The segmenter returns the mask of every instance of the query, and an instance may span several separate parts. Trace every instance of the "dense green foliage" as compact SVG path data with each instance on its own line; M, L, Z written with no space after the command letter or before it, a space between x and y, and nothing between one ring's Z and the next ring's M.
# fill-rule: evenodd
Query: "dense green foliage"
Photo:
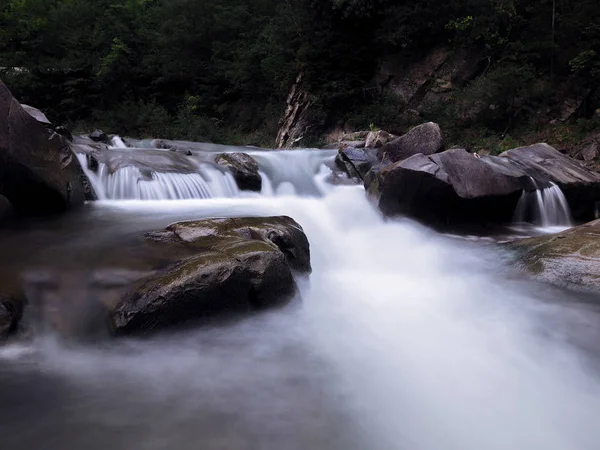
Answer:
M555 101L556 91L568 89L588 99L580 115L588 118L599 105L595 90L600 78L600 4L594 0L340 0L6 0L0 10L0 75L23 102L39 106L58 121L104 127L106 131L126 134L266 143L274 138L290 87L300 71L304 74L305 86L318 100L313 112L315 119L330 126L346 122L357 127L376 126L395 128L403 126L404 104L372 83L380 62L389 55L400 54L409 61L439 46L477 49L485 69L452 99L452 103L431 108L422 115L464 128L504 133L518 121L533 121L541 108ZM454 117L478 104L494 104L468 123L455 124Z

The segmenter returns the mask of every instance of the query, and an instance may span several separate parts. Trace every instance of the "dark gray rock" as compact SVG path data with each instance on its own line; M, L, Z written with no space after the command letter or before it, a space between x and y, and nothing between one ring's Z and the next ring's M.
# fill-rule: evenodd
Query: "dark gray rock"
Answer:
M110 138L101 130L97 130L93 132L89 135L90 139L95 142L99 142L107 144L111 143L110 142Z
M408 158L416 154L431 155L440 152L444 150L444 140L442 132L439 126L433 122L429 122L418 126L414 128L406 134L388 143L379 149L378 155L380 159L388 159L392 162L397 162Z
M371 168L378 163L377 150L375 149L360 149L349 147L340 150L336 158L336 165L347 173L352 178L363 180Z
M381 210L387 216L405 215L435 226L458 226L465 225L510 222L522 190L522 185L517 178L497 171L473 155L462 149L453 149L442 153L429 156L418 154L405 160L377 169L376 173L369 173L367 187L370 195L376 199Z
M77 160L71 151L69 141L57 133L52 133L24 110L17 100L13 98L6 86L0 82L0 124L5 124L0 129L0 193L10 201L16 213L24 215L40 215L59 212L81 204L86 200L85 184L87 180Z
M242 190L255 191L260 192L262 188L262 180L259 171L259 166L255 159L246 153L222 153L216 157L216 163L229 169L234 177L238 186Z

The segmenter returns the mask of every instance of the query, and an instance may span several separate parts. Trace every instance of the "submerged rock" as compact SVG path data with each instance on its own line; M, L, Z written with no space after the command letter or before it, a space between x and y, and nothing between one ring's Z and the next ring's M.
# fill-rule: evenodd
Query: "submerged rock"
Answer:
M431 122L417 126L406 134L389 142L381 147L378 154L380 159L388 159L392 162L398 162L417 154L430 155L443 151L445 143L442 132L438 124Z
M17 100L13 98L7 87L0 81L0 123L5 125L0 131L0 194L10 201L16 213L24 215L40 215L64 211L70 207L82 204L86 199L86 178L77 160L71 151L68 140L56 133L51 133L40 123L23 109Z
M586 224L557 234L525 239L510 243L508 246L516 251L517 263L525 270L541 281L547 282L557 286L579 290L600 291L600 219Z
M240 190L244 190L260 192L262 188L262 180L259 171L259 166L255 159L246 153L236 152L238 153L223 153L217 156L216 159L217 164L227 167L231 172Z

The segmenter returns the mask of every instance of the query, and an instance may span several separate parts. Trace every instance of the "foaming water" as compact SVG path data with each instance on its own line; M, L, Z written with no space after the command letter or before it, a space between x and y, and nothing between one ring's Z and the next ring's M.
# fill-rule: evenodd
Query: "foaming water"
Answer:
M301 223L310 239L314 272L310 280L301 280L302 303L254 319L143 340L122 340L97 345L64 345L48 337L29 347L10 347L0 353L0 422L11 431L0 433L0 448L13 449L320 449L595 450L600 441L600 392L597 374L567 339L571 329L598 328L588 310L566 309L564 305L542 302L555 294L511 278L511 273L498 260L497 250L443 237L410 222L385 222L369 204L360 188L336 188L322 198L288 196L160 202L100 202L91 206L90 214L104 217L97 242L112 242L100 233L130 233L133 230L155 229L175 220L217 216L288 214ZM69 231L72 247L65 251L77 253L80 241L74 238L92 230Z

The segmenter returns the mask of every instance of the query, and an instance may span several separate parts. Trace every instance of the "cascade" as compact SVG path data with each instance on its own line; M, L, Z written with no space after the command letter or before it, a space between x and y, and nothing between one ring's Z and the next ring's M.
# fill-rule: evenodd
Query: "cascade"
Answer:
M532 223L539 226L544 227L563 226L568 227L573 225L571 213L567 200L559 186L551 181L549 186L545 188L532 191L524 191L516 208L514 220L518 223Z
M111 140L111 146L114 148L128 148L128 147L125 143L122 138L118 136L114 136Z
M175 168L183 157L187 163L184 171L176 172L171 168L167 171L160 170L142 171L136 165L143 157L138 156L136 161L131 160L131 165L122 165L117 170L111 171L106 163L99 163L96 171L89 170L84 153L77 156L81 165L101 200L175 200L221 198L231 198L249 195L245 192L240 192L234 179L230 172L211 162L220 147L213 144L211 151L198 151L192 156L156 149L149 150L128 148L131 153L160 152L166 159L173 157ZM267 196L282 195L320 196L330 188L324 180L331 172L324 164L333 161L336 150L313 150L271 151L237 147L237 151L243 151L251 155L259 164L259 172L263 181L262 195ZM117 136L112 140L115 160L122 161L125 153L119 150L126 147L122 139ZM234 147L222 146L230 151Z

